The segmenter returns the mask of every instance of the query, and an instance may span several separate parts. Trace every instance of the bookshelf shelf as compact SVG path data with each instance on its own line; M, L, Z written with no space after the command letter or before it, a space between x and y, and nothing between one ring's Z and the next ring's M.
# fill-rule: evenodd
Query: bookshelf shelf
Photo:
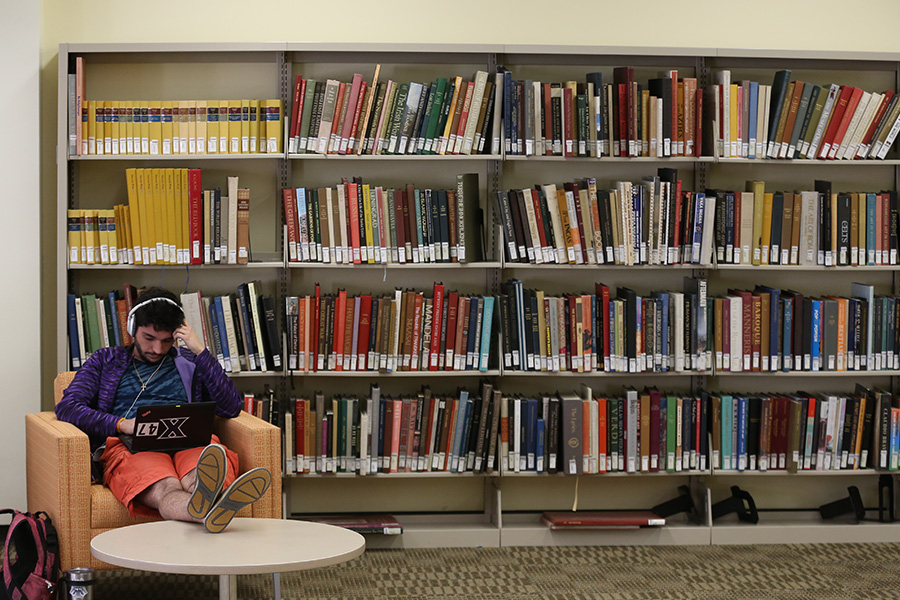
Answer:
M474 295L499 296L503 280L515 276L536 287L575 292L602 278L606 283L640 290L670 289L688 275L707 278L712 296L761 283L819 293L845 293L851 279L873 283L879 294L898 293L900 269L888 265L837 267L762 265L540 265L505 261L496 193L596 174L606 189L618 179L637 181L663 167L678 169L686 190L744 189L745 179L766 180L771 189L811 189L813 178L835 178L835 188L897 189L900 160L894 152L886 160L748 159L711 156L658 158L527 156L508 153L465 155L328 155L287 153L259 154L210 154L69 156L67 79L78 56L85 59L97 97L123 97L144 72L171 97L215 97L281 98L287 127L295 76L349 80L356 71L370 82L376 65L382 65L381 81L423 81L458 73L467 79L478 69L494 74L498 65L509 67L516 79L583 80L585 72L602 71L604 82L613 82L612 68L632 64L645 80L659 70L673 69L708 86L716 69L734 69L736 77L758 79L786 67L821 85L834 72L865 89L896 88L900 77L900 53L854 53L704 48L511 45L280 42L276 43L122 44L64 44L60 46L57 147L57 256L66 256L66 211L95 201L110 206L124 195L124 177L114 178L128 166L202 166L214 178L235 172L251 184L253 259L249 265L57 265L55 288L58 371L68 370L66 305L67 293L97 293L129 284L201 289L213 295L233 293L236 286L253 279L274 297L279 322L283 320L283 300L320 281L325 294L346 287L349 293L385 293L400 286L429 291L435 280ZM528 473L286 474L286 512L345 512L362 502L403 515L404 534L372 537L371 547L430 547L519 545L772 543L791 542L899 541L900 525L875 523L823 523L805 494L813 486L836 498L845 492L845 481L868 487L886 472L873 470L736 472L711 470L670 473L609 473L582 477ZM479 205L485 228L483 262L343 265L288 262L281 190L302 185L332 186L343 177L358 175L372 184L453 186L458 175L472 171L478 174ZM258 391L271 385L283 400L321 390L329 397L351 393L359 397L375 381L386 395L408 394L425 385L441 392L486 381L511 396L563 390L586 382L598 394L621 394L622 386L659 385L692 392L735 384L777 392L794 392L801 381L814 392L876 383L897 391L900 371L791 372L535 372L494 368L486 371L304 372L283 370L232 374L242 390ZM677 483L703 480L706 500L724 495L735 479L752 490L762 511L759 526L722 522L699 524L674 519L664 528L623 531L551 531L540 523L540 511L570 505L574 494L587 494L586 506L626 509L671 498ZM493 366L503 342L495 326Z

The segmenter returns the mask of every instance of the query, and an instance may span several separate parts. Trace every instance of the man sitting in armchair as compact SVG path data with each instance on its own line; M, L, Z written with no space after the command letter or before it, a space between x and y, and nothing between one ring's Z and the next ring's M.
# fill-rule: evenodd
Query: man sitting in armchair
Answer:
M76 374L56 408L57 419L75 424L89 436L94 456L100 456L104 482L132 516L160 516L164 519L203 523L208 532L218 533L225 529L239 509L263 497L271 482L271 474L264 468L253 469L236 478L238 455L221 445L214 434L209 446L179 451L173 454L161 452L130 452L117 434L134 434L136 412L143 406L183 402L215 401L217 416L231 419L240 413L242 403L239 393L220 365L185 320L183 311L176 295L162 288L150 288L139 296L127 319L127 329L133 338L133 345L105 348L94 352ZM186 347L175 349L176 340L181 340Z

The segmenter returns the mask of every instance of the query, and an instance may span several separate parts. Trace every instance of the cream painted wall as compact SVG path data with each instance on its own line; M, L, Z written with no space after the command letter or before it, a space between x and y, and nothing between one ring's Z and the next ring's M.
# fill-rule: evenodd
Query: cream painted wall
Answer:
M4 465L0 482L0 507L12 507L25 510L24 416L38 407L40 345L39 296L40 241L39 236L40 149L38 137L39 113L31 109L39 100L40 22L40 4L35 2L4 2L0 23L0 54L9 57L0 68L5 89L0 96L0 114L15 116L6 120L0 148L0 181L4 182L3 219L8 225L0 239L0 256L4 257L1 273L6 290L0 297L0 329L3 333L3 343L0 347L0 379L3 383L0 395L3 418L0 428L0 453Z
M256 7L236 0L201 1L156 0L150 4L104 0L44 0L45 50L62 42L280 41L471 42L711 47L761 47L777 49L811 49L893 51L900 49L896 36L900 4L893 0L762 0L748 1L696 0L591 0L558 4L541 0L456 0L450 3L423 2L419 0L340 0L333 2L301 0L271 0Z

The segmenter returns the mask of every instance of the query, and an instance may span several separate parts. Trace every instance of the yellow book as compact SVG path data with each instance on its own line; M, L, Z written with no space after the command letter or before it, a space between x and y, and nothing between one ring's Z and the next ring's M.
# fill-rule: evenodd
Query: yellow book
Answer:
M258 153L264 150L260 141L261 138L260 133L261 130L260 125L260 100L250 100L249 115L250 119L249 123L250 153Z
M258 153L267 153L267 124L266 120L267 100L258 100L259 105L257 113L258 127L259 129L257 143L257 149Z
M148 132L149 144L149 155L159 155L162 151L162 140L163 136L162 121L162 104L158 101L151 101L148 103L149 117L149 128Z
M229 153L229 102L226 100L219 100L219 142L218 153L223 154Z
M177 143L173 144L173 138L177 138L176 128L173 122L173 103L170 101L161 101L161 154L166 155L170 155L174 153L174 149Z
M195 123L194 128L195 145L191 150L191 154L203 154L207 153L206 147L207 139L207 110L206 101L198 99L195 103Z
M134 236L131 218L131 207L127 205L123 205L121 210L122 218L121 222L124 223L123 234L124 238L128 264L136 264L134 257L134 253L133 249L134 245Z
M374 264L374 236L372 222L371 202L370 193L370 186L367 184L363 184L363 202L366 240L365 241L367 261L370 264Z
M182 264L190 264L190 202L189 169L185 168L180 170L181 180L181 195L180 199L181 215L181 231L180 246L182 254Z
M739 139L741 135L738 125L739 122L737 108L738 84L731 84L730 99L730 122L731 156L736 157L741 156L742 148L742 144Z
M99 210L87 210L86 215L90 220L90 227L88 228L89 260L89 264L103 264L103 259L101 234L99 222Z
M163 257L166 264L175 264L174 248L175 244L175 222L176 218L175 195L174 178L175 180L175 168L166 168L161 175L161 182L165 200L162 218L161 228L163 248Z
M120 146L121 153L129 155L135 154L134 143L134 133L135 129L134 112L135 102L129 101L124 101L120 104L123 106L122 110L124 117L124 131L120 130L120 134L124 136L124 149Z
M564 189L561 187L557 189L557 203L559 210L561 227L562 227L567 256L567 262L571 264L575 264L574 243L572 233L572 229L568 209L568 205Z
M208 154L214 154L218 153L219 143L218 139L219 123L219 113L218 101L212 100L206 101L207 111L206 131L207 141L207 147L205 152Z
M138 169L129 167L126 171L126 182L129 212L129 220L131 235L130 243L128 247L132 248L133 258L133 264L143 264L141 242L141 237L140 214L138 208L138 180L137 173Z
M108 115L111 143L110 153L114 155L124 154L124 147L120 147L120 130L122 129L120 120L121 116L120 102L116 101L111 101Z
M760 264L762 248L764 194L765 184L761 181L747 181L745 189L753 194L753 219L751 249L751 262L754 266Z
M187 106L188 142L187 149L182 153L197 154L197 101L186 101Z
M183 183L182 172L186 169L174 169L173 178L173 186L174 206L172 246L170 249L170 253L173 257L174 264L184 264L184 256L182 242L182 237L184 225L182 210L182 187Z
M759 264L769 264L771 237L772 216L773 193L763 193L763 217L761 239L760 245L761 249L761 255Z
M190 102L185 100L177 101L178 118L177 122L178 128L178 146L175 153L180 154L189 154L190 126Z
M150 123L149 106L149 101L142 101L137 103L137 105L140 111L140 125L139 129L140 143L140 151L136 144L135 153L138 154L142 154L146 155L150 153L149 144Z
M283 108L281 99L270 99L265 101L266 105L265 132L266 146L263 151L271 154L282 152L283 126Z
M112 141L113 101L103 101L103 113L102 117L104 137L104 155L112 155Z
M113 206L113 211L115 222L115 231L114 231L117 250L116 258L118 263L127 264L128 262L124 255L125 248L127 247L124 238L125 227L123 223L123 217L122 213L123 205L117 205L119 204Z
M228 102L228 153L233 154L237 154L241 153L241 100L232 100Z
M241 147L240 152L245 154L251 152L250 145L250 99L245 99L241 101Z
M135 254L136 264L151 265L149 249L151 245L149 222L150 218L149 210L151 206L148 192L149 175L146 169L136 169L135 174L137 202L132 211L132 224L136 235L135 244ZM138 247L141 251L138 257Z
M165 201L163 169L153 168L148 171L150 178L150 188L151 208L148 212L150 216L148 226L151 244L150 249L151 263L156 264L165 264L164 243L164 236Z
M115 212L113 209L104 209L99 211L101 222L105 221L105 227L101 229L101 235L105 236L105 240L101 236L101 243L105 243L107 250L107 264L118 264L118 254L117 231Z
M96 101L85 101L88 115L87 126L87 131L86 135L88 140L88 154L97 154L96 143Z
M82 223L83 219L80 210L74 209L67 209L67 234L68 248L69 264L82 264Z

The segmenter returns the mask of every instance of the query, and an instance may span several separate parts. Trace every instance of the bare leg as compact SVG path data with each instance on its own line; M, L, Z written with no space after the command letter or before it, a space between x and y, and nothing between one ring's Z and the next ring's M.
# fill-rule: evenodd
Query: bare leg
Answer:
M180 481L182 489L190 493L193 492L197 476L197 472L196 468L187 473Z
M163 519L193 522L202 522L202 520L193 518L187 511L187 507L191 494L182 487L182 482L174 477L168 477L152 485L146 490L137 496L134 500L147 506L158 510Z

